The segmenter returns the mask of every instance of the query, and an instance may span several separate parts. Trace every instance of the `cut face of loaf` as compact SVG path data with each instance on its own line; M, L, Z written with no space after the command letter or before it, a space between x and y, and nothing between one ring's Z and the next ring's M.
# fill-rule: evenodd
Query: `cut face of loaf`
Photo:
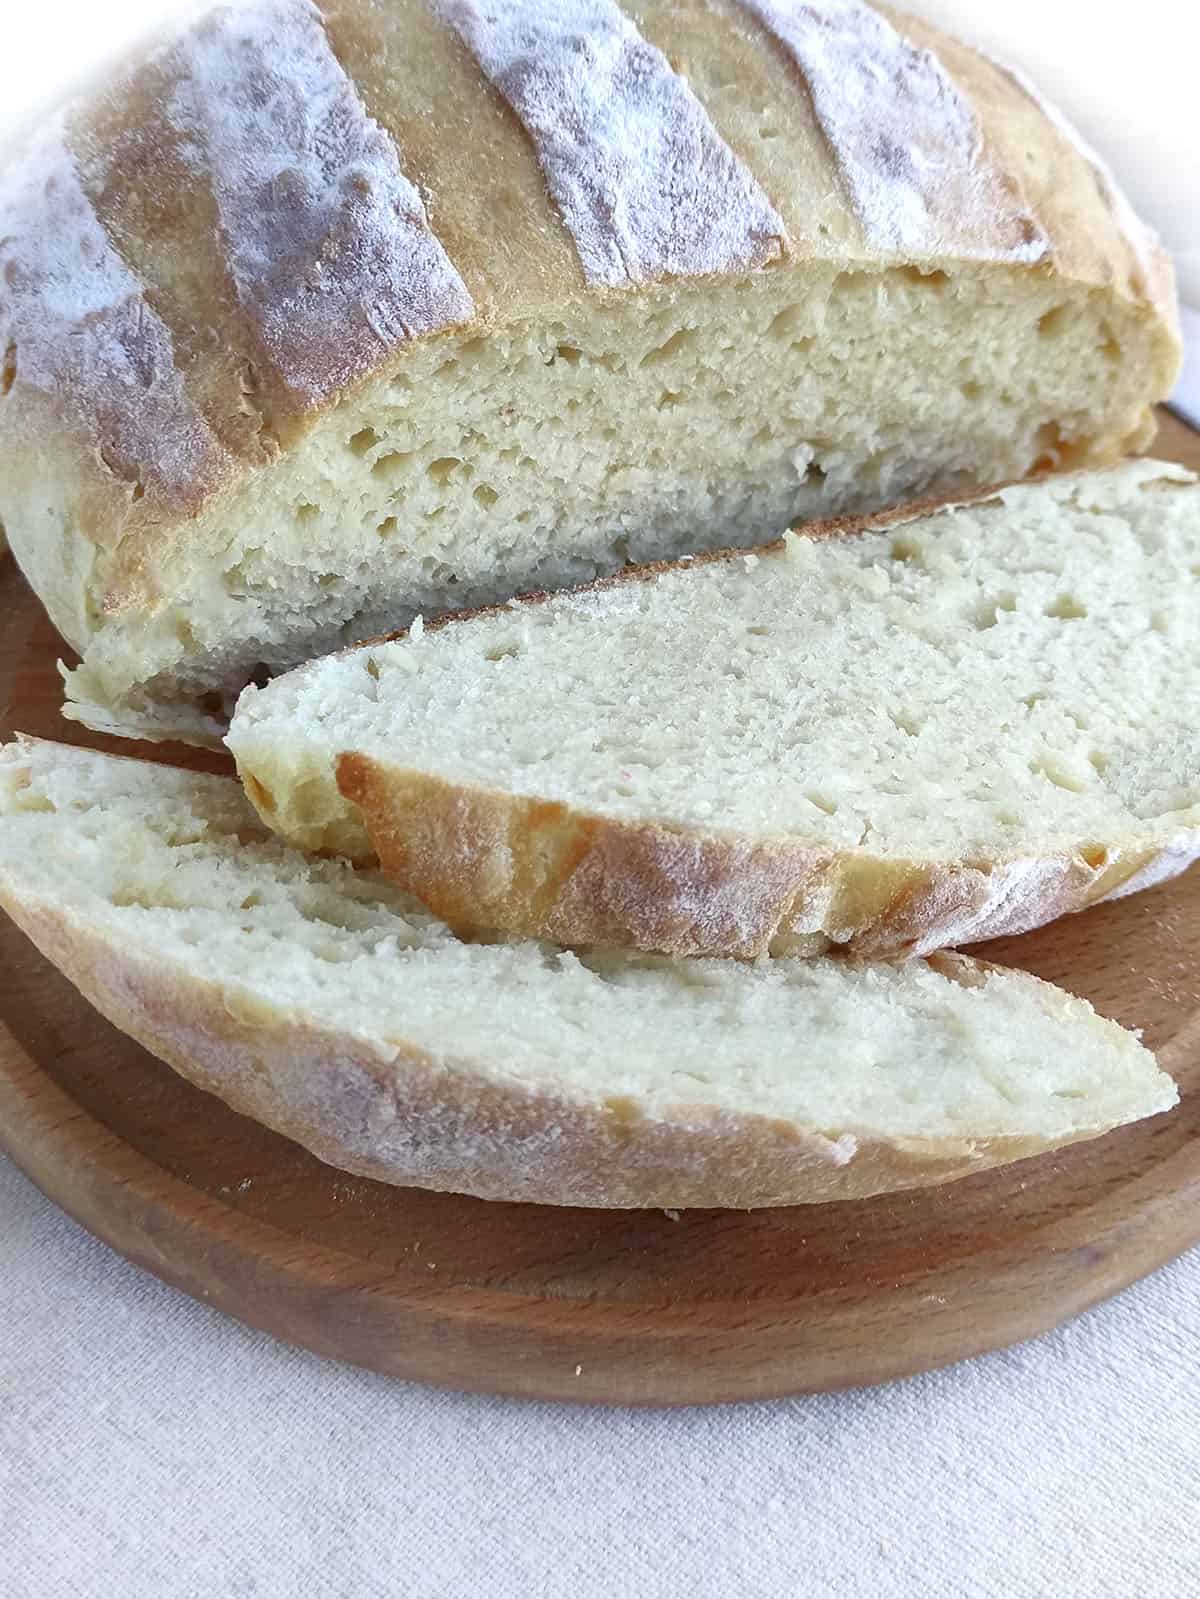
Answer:
M571 942L745 956L847 945L857 954L919 953L1018 931L1180 872L1200 851L1200 485L1181 468L1140 462L1003 490L974 504L789 535L772 548L640 571L587 590L515 603L319 661L243 695L228 738L251 797L274 828L302 845L379 859L388 873L460 930L495 926Z
M572 954L542 942L463 943L381 877L290 851L263 831L234 781L24 740L0 752L0 903L108 1018L193 1081L341 1168L381 1180L505 1199L599 1206L765 1205L837 1199L949 1179L1085 1138L1174 1104L1174 1087L1135 1038L1079 1001L1033 978L959 958L861 967L832 961L680 962L633 954Z
M68 677L69 715L117 731L212 740L245 682L434 611L590 580L632 562L776 536L788 523L1118 456L1148 439L1151 405L1171 389L1178 355L1169 264L1090 153L1017 79L950 40L854 0L742 0L703 8L650 0L633 10L610 1L243 0L214 10L124 67L100 95L71 106L0 172L0 514L19 562L84 664Z

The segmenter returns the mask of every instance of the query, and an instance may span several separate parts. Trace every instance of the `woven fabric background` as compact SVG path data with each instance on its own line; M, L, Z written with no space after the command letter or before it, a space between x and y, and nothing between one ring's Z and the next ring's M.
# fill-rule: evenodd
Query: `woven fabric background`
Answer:
M1058 1332L1023 1347L883 1389L747 1406L673 1412L587 1409L447 1394L381 1378L283 1347L172 1291L119 1259L50 1206L14 1168L0 1160L0 1591L6 1599L569 1599L1192 1599L1200 1594L1200 1250Z

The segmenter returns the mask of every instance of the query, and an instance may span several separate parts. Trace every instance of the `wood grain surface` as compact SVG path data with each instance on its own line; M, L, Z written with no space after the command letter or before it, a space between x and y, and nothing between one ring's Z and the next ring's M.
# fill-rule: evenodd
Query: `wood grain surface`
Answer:
M942 1187L852 1203L756 1212L601 1212L499 1204L384 1186L341 1174L187 1084L104 1022L6 920L0 919L0 1145L54 1201L129 1258L192 1295L284 1340L386 1372L466 1389L587 1401L684 1403L756 1398L885 1381L1025 1339L1101 1300L1200 1240L1200 870L1173 884L982 950L1084 994L1103 1012L1140 1029L1182 1091L1176 1111L1078 1147ZM0 559L0 735L19 730L131 753L131 746L90 736L60 719L56 659L63 649L7 557ZM1200 439L1167 416L1155 452L1200 467ZM136 752L220 768L220 759L163 745Z

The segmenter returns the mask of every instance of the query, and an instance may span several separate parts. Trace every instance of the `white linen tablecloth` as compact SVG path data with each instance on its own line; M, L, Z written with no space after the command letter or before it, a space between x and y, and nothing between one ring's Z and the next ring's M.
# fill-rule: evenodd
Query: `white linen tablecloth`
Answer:
M1200 1587L1200 1250L1112 1301L1035 1343L882 1389L686 1412L589 1409L449 1394L385 1379L281 1346L172 1291L119 1258L50 1206L12 1166L0 1160L0 1594L5 1599L576 1599L1197 1599Z

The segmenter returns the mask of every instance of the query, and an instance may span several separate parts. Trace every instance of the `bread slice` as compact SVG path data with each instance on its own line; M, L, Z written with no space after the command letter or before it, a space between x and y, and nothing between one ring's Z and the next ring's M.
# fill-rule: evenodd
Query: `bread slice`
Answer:
M106 1016L190 1079L339 1167L381 1180L496 1198L596 1206L767 1205L853 1197L956 1177L1095 1135L1173 1104L1174 1086L1134 1037L1038 979L961 959L866 966L830 961L677 961L635 954L576 955L540 942L463 943L381 877L294 852L262 830L235 781L24 740L0 750L0 903Z
M124 62L0 164L0 517L19 562L82 664L68 676L69 715L118 732L219 739L233 695L248 681L429 612L592 579L634 561L775 536L795 518L858 512L1052 466L1096 464L1145 445L1180 355L1171 263L1078 137L1015 77L920 21L853 0L740 0L722 5L581 0L495 5L459 0L244 0L176 9L161 39Z
M227 740L262 816L295 843L380 859L386 872L460 931L492 927L574 943L746 956L847 944L858 954L921 953L1020 930L1175 874L1200 853L1200 487L1182 468L1141 462L1000 491L973 504L804 530L769 549L643 570L587 590L514 604L319 661L243 696Z

